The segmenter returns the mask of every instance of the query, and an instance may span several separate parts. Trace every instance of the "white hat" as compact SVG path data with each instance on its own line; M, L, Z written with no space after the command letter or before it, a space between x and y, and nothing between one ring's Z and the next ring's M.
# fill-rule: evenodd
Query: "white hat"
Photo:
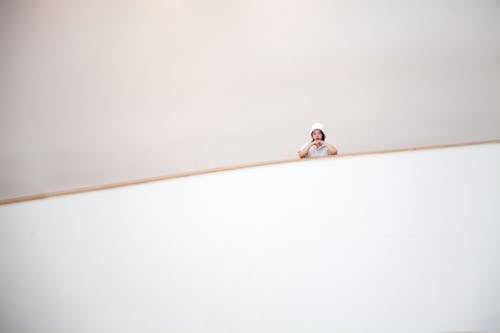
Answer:
M318 129L322 131L324 134L324 129L323 124L319 123L315 123L311 126L311 130L310 132L311 134L314 130Z

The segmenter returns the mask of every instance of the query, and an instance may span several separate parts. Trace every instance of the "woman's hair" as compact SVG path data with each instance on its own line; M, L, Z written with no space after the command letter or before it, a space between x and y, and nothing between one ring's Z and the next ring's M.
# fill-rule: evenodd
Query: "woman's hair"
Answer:
M322 130L318 129L321 133L322 135L322 139L320 140L325 141L326 136ZM313 132L312 130L311 134L311 138L312 138L311 142L315 141L314 140L313 135L314 130Z

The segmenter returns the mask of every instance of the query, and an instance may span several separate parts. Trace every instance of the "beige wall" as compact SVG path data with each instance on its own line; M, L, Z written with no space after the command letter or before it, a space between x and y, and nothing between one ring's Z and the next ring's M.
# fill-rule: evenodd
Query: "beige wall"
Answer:
M309 126L317 120L326 124L329 141L337 146L340 153L500 138L500 1L323 1L319 0L149 1L27 0L0 2L0 169L0 198L37 193L233 164L295 157L297 148L306 140Z

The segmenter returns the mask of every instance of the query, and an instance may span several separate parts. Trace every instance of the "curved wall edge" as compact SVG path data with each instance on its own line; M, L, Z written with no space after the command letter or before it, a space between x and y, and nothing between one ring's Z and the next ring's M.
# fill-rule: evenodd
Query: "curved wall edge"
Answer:
M90 186L80 188L70 189L54 192L36 194L10 198L0 200L0 205L10 204L27 201L44 199L57 196L77 194L86 192L104 190L119 187L128 186L164 180L194 176L210 173L228 171L238 169L277 164L298 162L305 160L295 159L287 159L289 160L269 161L264 161L240 165L227 166L210 169L199 170L187 172L172 174L158 176L114 183ZM375 151L360 152L340 154L331 158L349 157L354 156L378 154L395 153L410 151L434 149L441 149L457 147L470 146L488 144L496 144L500 143L500 139L493 139L491 140L441 145L426 146L410 148L394 149Z
M343 331L424 332L490 331L500 328L500 168L500 144L481 145L305 161L301 163L286 163L212 173L31 201L0 206L0 331L5 332L204 332L322 332Z

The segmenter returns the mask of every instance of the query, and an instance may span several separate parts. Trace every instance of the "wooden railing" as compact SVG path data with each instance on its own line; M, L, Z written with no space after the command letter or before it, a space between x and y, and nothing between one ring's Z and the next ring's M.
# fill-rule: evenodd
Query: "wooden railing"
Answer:
M171 179L187 177L212 173L260 166L302 162L311 159L297 159L292 159L272 161L267 161L245 164L228 166L173 174L159 176L107 184L84 187L59 191L17 197L0 200L0 205L10 204L59 196L76 194L81 193L108 189L127 186L140 184ZM500 144L500 139L492 139L494 140L438 145L409 148L393 149L372 151L340 154L335 156L323 157L326 158L338 158L367 155L371 155L393 153L447 148L479 145L488 144Z

